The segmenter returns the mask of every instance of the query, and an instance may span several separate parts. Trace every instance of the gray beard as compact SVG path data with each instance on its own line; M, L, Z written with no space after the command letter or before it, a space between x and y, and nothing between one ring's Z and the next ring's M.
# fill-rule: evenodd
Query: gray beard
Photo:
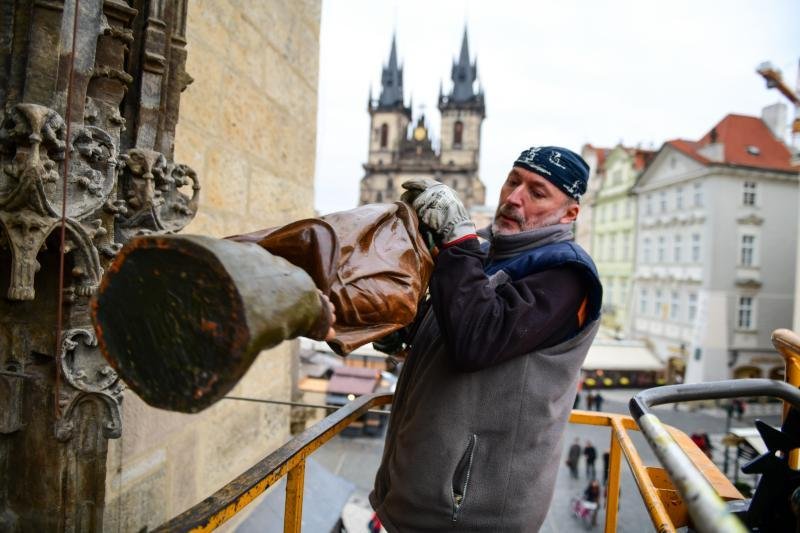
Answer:
M564 210L561 211L535 223L527 223L523 224L520 230L508 230L499 228L496 219L496 215L492 223L491 227L493 235L511 235L543 227L559 224L560 219L564 216Z

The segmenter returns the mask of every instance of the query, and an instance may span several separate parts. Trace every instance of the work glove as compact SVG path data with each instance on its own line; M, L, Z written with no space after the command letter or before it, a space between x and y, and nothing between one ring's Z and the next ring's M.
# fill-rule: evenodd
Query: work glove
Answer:
M402 186L407 191L401 196L401 200L411 204L415 210L421 222L431 230L440 245L446 245L469 235L475 235L475 225L470 219L464 206L453 189L439 182L429 178L405 181Z

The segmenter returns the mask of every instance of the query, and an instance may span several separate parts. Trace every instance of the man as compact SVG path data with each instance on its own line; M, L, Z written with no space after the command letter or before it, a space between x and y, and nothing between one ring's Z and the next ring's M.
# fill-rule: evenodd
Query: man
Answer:
M581 365L598 328L602 289L592 260L573 240L571 226L580 212L579 197L587 190L588 166L577 154L559 147L533 147L517 158L500 192L499 205L488 237L489 245L482 249L466 210L451 189L432 180L406 182L404 199L413 205L421 222L434 233L440 250L429 286L430 306L419 313L409 335L410 350L397 387L382 461L370 500L387 531L538 531L549 507L562 449L562 437L577 385Z
M574 443L570 447L568 451L567 464L570 470L571 477L574 479L579 479L578 471L579 461L581 453L580 439L576 437Z
M594 403L596 411L602 411L602 406L604 401L604 397L602 396L600 392L599 392L595 395L594 402Z
M583 451L586 461L586 475L587 479L591 480L596 479L596 470L595 463L597 456L597 451L591 442L587 440Z

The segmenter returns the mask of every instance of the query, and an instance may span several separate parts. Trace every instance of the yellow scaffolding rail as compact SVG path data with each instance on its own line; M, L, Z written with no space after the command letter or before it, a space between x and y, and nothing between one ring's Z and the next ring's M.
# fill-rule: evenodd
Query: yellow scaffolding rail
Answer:
M212 531L230 519L283 477L287 477L285 506L284 529L285 533L299 533L301 529L305 464L308 456L370 409L391 404L392 394L373 394L359 397L294 438L243 473L217 492L173 519L160 526L156 531L186 531L199 532ZM608 488L604 532L609 533L616 531L620 488L621 456L625 457L655 529L660 533L673 532L689 523L689 516L687 508L664 468L645 466L628 432L640 430L631 416L610 413L573 410L569 420L571 424L605 426L611 429ZM685 433L671 426L663 426L720 499L727 501L744 499L742 495ZM795 387L800 383L800 337L788 330L777 330L773 335L773 343L786 362L786 380Z

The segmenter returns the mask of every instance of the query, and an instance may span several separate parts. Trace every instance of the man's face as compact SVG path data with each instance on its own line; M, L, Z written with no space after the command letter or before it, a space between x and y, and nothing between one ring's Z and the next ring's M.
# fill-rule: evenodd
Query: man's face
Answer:
M493 233L509 235L541 227L562 223L570 223L576 219L580 206L549 181L538 174L523 168L513 167L501 189L498 207L492 227Z

